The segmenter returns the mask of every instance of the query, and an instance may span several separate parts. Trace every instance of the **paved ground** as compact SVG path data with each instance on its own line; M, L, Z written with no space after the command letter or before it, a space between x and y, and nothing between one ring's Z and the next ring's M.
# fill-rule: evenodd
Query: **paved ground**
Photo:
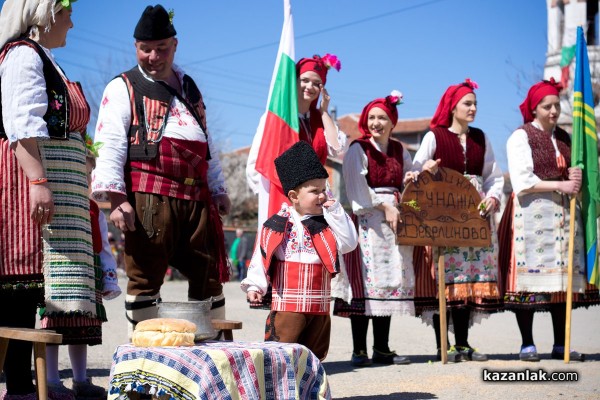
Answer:
M573 315L572 344L574 348L588 355L588 362L566 364L561 361L549 359L553 340L550 317L547 313L536 315L534 323L534 338L543 358L540 363L524 363L517 360L521 337L513 313L496 314L470 330L470 343L490 355L490 360L482 363L466 362L444 365L434 361L435 345L433 330L413 317L393 317L389 346L400 354L411 356L412 364L405 366L375 366L359 369L353 368L349 362L352 347L350 325L348 319L333 317L331 345L324 367L328 374L334 399L401 399L405 400L428 399L522 399L543 400L559 398L570 399L600 399L600 306L586 310L574 310ZM108 386L112 354L118 345L127 342L123 297L106 303L109 321L104 325L104 345L89 348L88 364L95 383ZM227 318L244 322L244 329L234 332L234 339L261 342L266 311L248 310L244 295L235 281L224 286L227 299ZM541 369L549 373L562 371L578 373L578 382L557 382L489 383L482 380L483 369L498 371L522 371L526 368L535 371ZM186 299L187 283L180 281L165 282L162 295L164 301L182 301ZM62 349L60 365L67 387L71 384L67 350Z

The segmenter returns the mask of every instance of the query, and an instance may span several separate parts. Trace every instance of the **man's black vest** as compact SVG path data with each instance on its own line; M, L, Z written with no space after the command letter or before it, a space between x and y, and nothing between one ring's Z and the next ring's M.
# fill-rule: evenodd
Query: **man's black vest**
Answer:
M200 91L192 79L188 75L184 75L182 89L185 94L186 100L174 89L163 81L152 81L144 77L137 66L120 75L133 91L134 104L131 105L132 115L132 124L129 128L128 134L129 138L129 159L136 161L148 161L157 157L159 140L148 141L148 127L156 125L154 120L159 120L160 124L158 136L162 137L167 121L171 102L175 96L181 101L195 118L207 137L206 126L203 119L198 113L194 106L198 104L204 110L205 106ZM167 104L164 115L147 115L145 108L144 97ZM133 124L135 114L137 117L138 124ZM208 150L207 160L211 158Z
M16 42L25 42L35 49L42 60L43 64L43 73L46 84L46 91L48 98L48 102L58 102L56 107L48 106L47 110L43 118L46 122L49 135L51 139L68 139L69 128L68 123L69 102L66 84L52 62L47 55L42 47L36 42L27 38L21 38L8 42L2 49L3 52L5 47ZM6 138L6 132L3 125L2 110L2 106L0 101L0 138Z

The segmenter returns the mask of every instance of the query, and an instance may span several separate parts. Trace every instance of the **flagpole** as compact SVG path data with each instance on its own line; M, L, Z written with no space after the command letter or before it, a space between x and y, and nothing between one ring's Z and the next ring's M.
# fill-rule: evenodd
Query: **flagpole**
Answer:
M564 356L564 362L569 364L570 360L571 318L572 311L573 281L573 265L575 230L575 222L576 218L575 214L576 208L576 196L575 194L571 196L570 203L570 214L568 256L568 274L567 283L566 314L565 333Z
M573 87L573 125L571 145L571 167L576 167L582 170L582 181L581 194L583 223L582 227L585 239L583 250L588 252L589 231L593 229L593 237L595 241L596 225L594 219L596 212L593 208L591 214L589 208L591 199L599 200L597 183L598 179L598 169L596 143L590 150L587 136L592 134L595 142L596 138L596 128L592 87L587 48L582 28L580 25L577 29L576 60L575 77ZM569 364L570 358L570 350L573 291L574 271L574 257L577 193L572 193L570 200L570 224L568 258L568 266L565 331L564 362ZM587 260L588 268L596 263ZM592 225L588 220L592 214ZM592 160L588 159L591 151ZM595 247L591 246L592 252Z
M446 308L445 285L445 261L444 250L443 246L438 248L439 253L438 264L438 288L439 306L440 328L441 360L442 364L447 364L447 359L448 342L447 335L447 315Z

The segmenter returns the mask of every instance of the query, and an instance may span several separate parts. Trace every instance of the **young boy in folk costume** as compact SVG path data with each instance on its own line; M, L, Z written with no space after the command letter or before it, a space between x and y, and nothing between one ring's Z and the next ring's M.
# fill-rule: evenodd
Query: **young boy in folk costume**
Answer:
M353 250L357 244L356 228L338 201L326 197L326 181L328 174L310 145L300 140L275 160L275 165L283 190L287 195L292 205L283 204L281 210L264 222L246 277L240 284L250 303L261 303L269 285L273 286L271 310L266 322L265 340L302 344L309 348L322 361L327 355L330 337L330 290L331 278L339 272L339 256Z

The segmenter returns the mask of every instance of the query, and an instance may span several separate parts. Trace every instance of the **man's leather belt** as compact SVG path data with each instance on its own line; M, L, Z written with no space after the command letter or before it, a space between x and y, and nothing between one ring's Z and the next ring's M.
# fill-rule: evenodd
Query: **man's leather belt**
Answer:
M205 181L199 178L195 178L185 177L187 178L180 177L176 177L168 176L158 173L155 171L150 171L142 170L138 168L133 168L130 170L137 172L146 173L150 175L155 175L181 183L187 186L203 186Z
M201 179L187 178L185 178L182 183L189 186L197 186L201 185L202 181Z

